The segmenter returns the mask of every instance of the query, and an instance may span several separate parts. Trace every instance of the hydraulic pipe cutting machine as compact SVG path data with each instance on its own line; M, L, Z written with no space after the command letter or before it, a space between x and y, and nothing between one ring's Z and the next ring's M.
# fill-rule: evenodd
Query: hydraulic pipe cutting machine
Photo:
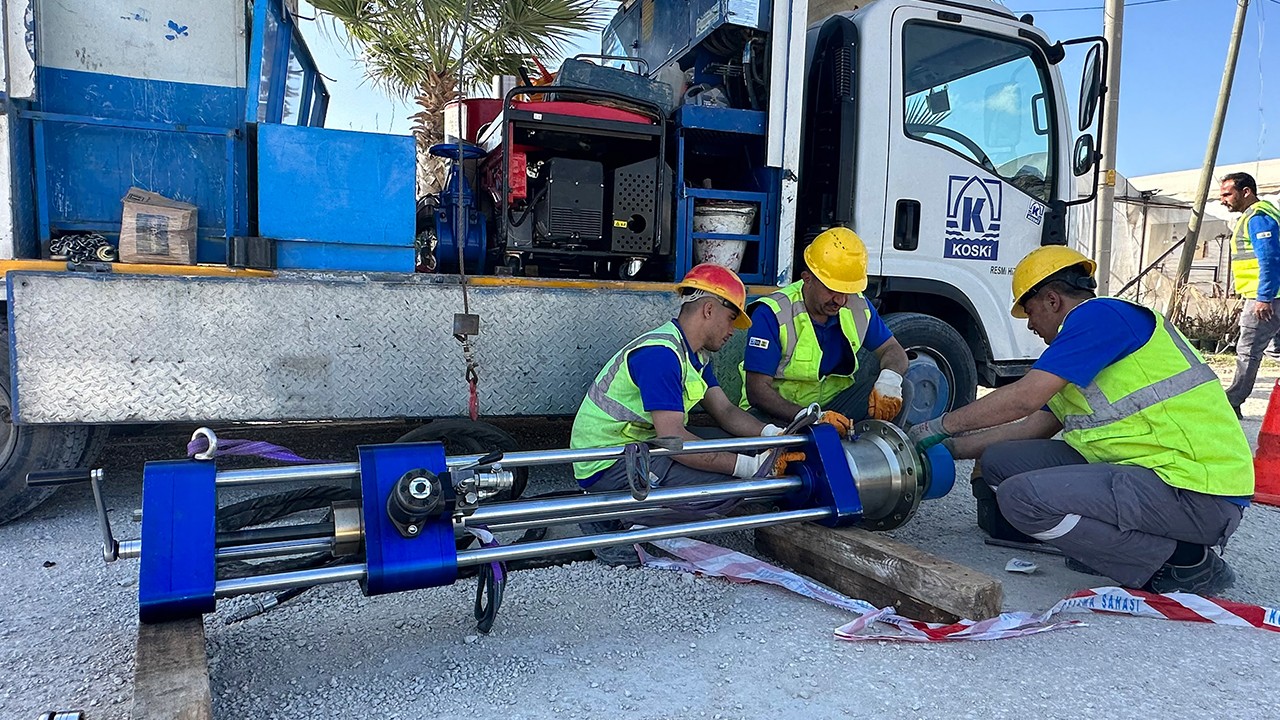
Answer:
M834 527L856 525L879 531L905 524L923 500L941 497L951 489L955 474L954 460L941 445L919 455L900 429L872 419L856 424L852 438L843 440L829 424L814 425L796 435L689 442L680 447L643 447L652 456L721 451L746 452L801 450L806 459L788 464L785 475L686 487L649 487L646 476L633 483L630 491L490 502L486 499L512 486L513 468L615 458L636 459L636 446L447 457L440 442L361 446L357 463L219 471L211 459L149 462L144 469L142 539L117 542L112 535L99 487L101 470L33 473L27 481L33 486L91 481L102 529L104 559L141 558L139 594L141 620L155 622L212 612L218 599L253 593L285 591L326 583L357 581L367 596L451 584L474 565L483 582L505 577L498 564L609 546L807 521ZM610 519L633 520L643 525L657 513L736 500L765 500L772 511L629 529L613 533L502 544L491 534ZM307 492L295 490L259 499L286 511L328 509L324 521L282 525L256 517L244 524L263 527L228 527L222 516L247 503L218 507L218 490L294 486L299 482L319 485L307 503ZM486 540L481 547L466 549L472 533ZM311 562L290 565L285 559L301 557Z

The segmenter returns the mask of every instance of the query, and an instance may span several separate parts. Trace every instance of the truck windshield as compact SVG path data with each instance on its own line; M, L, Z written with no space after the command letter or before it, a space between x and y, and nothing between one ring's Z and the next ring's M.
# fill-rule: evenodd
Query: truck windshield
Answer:
M1047 74L1030 45L955 27L913 21L904 27L904 132L912 139L941 146L984 168L1037 200L1047 203L1052 197L1058 145Z

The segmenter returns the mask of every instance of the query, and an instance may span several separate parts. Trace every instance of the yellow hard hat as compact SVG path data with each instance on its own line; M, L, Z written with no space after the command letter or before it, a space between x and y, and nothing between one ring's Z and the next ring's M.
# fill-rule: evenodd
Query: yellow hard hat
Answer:
M866 289L868 283L867 274L868 257L865 245L854 231L844 227L833 227L819 234L804 251L804 259L809 271L829 289L835 292L847 294L858 293Z
M677 291L687 289L702 290L731 303L739 312L733 323L736 329L750 329L751 321L746 311L746 287L736 273L722 266L711 263L703 263L693 267L677 285Z
M1076 266L1081 266L1088 276L1092 277L1097 267L1094 261L1076 250L1063 246L1043 246L1032 251L1019 262L1015 269L1012 282L1013 300L1011 315L1016 318L1025 319L1027 315L1022 304L1023 298L1039 284L1059 271Z

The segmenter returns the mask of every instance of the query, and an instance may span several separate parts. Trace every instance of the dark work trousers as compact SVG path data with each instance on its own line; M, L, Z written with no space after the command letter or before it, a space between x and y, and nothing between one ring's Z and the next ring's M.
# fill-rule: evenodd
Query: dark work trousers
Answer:
M1235 374L1226 392L1230 404L1238 410L1253 391L1260 365L1265 351L1280 331L1280 314L1274 314L1269 321L1260 321L1254 312L1257 302L1254 298L1245 301L1239 320L1240 334L1237 344L1237 353Z
M1077 451L1061 440L1016 440L993 444L981 457L984 480L995 489L1001 513L1015 528L1062 550L1066 554L1125 586L1136 588L1144 585L1172 554L1178 541L1209 546L1223 546L1241 521L1243 509L1223 498L1171 487L1149 468L1087 462Z
M650 457L649 465L651 487L656 489L739 481L731 475L696 469L674 461L670 456ZM706 519L710 515L724 515L739 503L738 498L697 503L666 510L655 511L655 514L636 518L635 521L645 525L662 525ZM587 489L587 493L626 491L630 489L625 460L618 460L603 472L597 481ZM703 439L713 439L731 437L728 433L717 427L694 427L688 429ZM589 523L592 527L592 532L605 532L608 528ZM608 524L611 529L616 521Z

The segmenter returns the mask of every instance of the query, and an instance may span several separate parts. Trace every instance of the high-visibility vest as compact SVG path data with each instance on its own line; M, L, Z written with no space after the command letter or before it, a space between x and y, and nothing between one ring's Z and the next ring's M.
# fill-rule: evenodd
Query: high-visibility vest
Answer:
M831 374L820 378L822 350L802 296L803 281L798 281L756 301L771 308L778 321L781 358L773 376L774 387L782 398L803 407L815 402L824 405L841 392L853 385L857 366L857 354L863 343L871 317L870 305L862 294L849 294L846 305L837 315L841 330L854 358L854 366L850 374ZM740 363L739 369L744 384L740 407L749 408L746 390L744 365Z
M657 436L650 413L645 411L639 389L630 374L627 359L634 350L649 346L667 347L675 352L683 373L683 398L684 420L687 425L689 410L705 396L708 386L700 371L691 363L684 337L675 322L671 321L637 338L616 353L594 379L576 414L571 433L570 447L574 449L608 447L651 440ZM585 479L610 466L615 460L605 460L574 463L575 479ZM703 368L710 361L707 355L699 352L698 357Z
M1251 449L1217 376L1177 330L1162 316L1155 312L1155 330L1149 340L1136 351L1103 369L1087 387L1068 384L1048 401L1049 408L1063 425L1063 439L1090 462L1148 467L1173 487L1219 496L1251 496L1255 490Z
M1232 234L1232 246L1231 269L1237 294L1246 298L1256 298L1258 293L1260 273L1258 261L1248 228L1249 220L1258 212L1268 215L1280 225L1280 211L1268 201L1260 200L1249 207L1237 221Z

